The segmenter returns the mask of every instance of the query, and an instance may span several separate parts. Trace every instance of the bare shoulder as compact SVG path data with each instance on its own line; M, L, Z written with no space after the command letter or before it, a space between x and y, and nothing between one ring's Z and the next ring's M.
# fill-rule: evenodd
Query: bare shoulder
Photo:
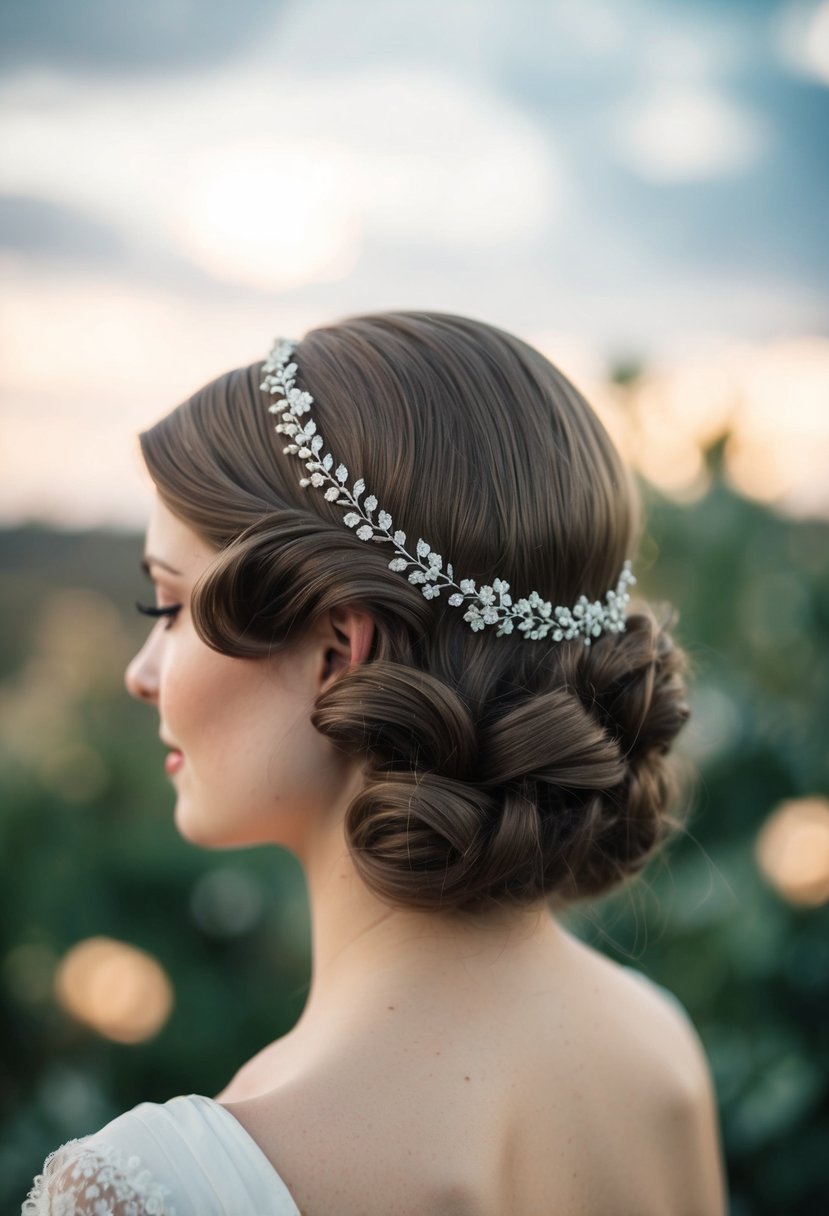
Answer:
M608 1014L634 1041L646 1044L648 1051L669 1053L677 1065L675 1073L678 1083L685 1076L692 1090L699 1082L701 1074L708 1077L708 1065L699 1035L688 1013L675 995L633 967L620 964L568 934L579 978L575 986L580 989L586 1003L606 1009Z
M505 1211L607 1211L612 1198L614 1212L644 1216L723 1216L725 1191L714 1089L702 1042L689 1017L676 998L638 972L618 964L574 938L553 984L547 977L527 990L531 999L504 1003L489 1020L440 1028L423 1019L406 1031L397 1022L387 1034L354 1035L345 1049L318 1061L294 1037L276 1041L245 1065L219 1098L266 1153L303 1212L360 1212L361 1216L407 1211L446 1211L446 1196L464 1193L465 1210L487 1216ZM401 1207L394 1196L407 1196L411 1207Z
M701 1211L716 1216L726 1211L726 1183L716 1095L712 1074L700 1037L688 1014L677 1000L643 977L637 979L651 1004L653 1020L673 1056L672 1085L663 1096L662 1105L666 1143L676 1170L677 1187L689 1212Z
M665 1098L690 1130L695 1128L701 1142L720 1152L716 1094L710 1066L699 1033L685 1008L675 996L637 971L625 969L624 978L627 983L633 983L654 1034L659 1035L661 1048L671 1056L675 1066L670 1073L672 1085Z
M632 967L622 966L580 943L587 982L594 987L593 997L606 999L611 1022L621 1033L629 1054L631 1075L640 1078L639 1092L649 1107L664 1160L669 1161L673 1191L684 1196L685 1210L716 1215L725 1212L725 1181L716 1094L712 1074L701 1038L686 1009L674 995Z
M267 1091L277 1083L282 1071L281 1065L289 1049L289 1034L266 1045L239 1068L215 1100L224 1104L247 1100Z

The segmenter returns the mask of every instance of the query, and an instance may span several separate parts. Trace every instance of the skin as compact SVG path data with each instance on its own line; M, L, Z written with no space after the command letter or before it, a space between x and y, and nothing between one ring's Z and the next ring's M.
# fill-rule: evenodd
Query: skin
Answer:
M361 764L338 753L309 723L316 696L370 652L374 626L369 614L348 605L326 615L290 651L267 659L236 659L215 653L198 637L188 611L192 589L216 552L156 498L147 531L146 560L160 607L181 606L173 616L159 619L125 673L129 692L157 709L162 738L184 761L171 778L176 793L175 822L183 837L208 848L276 843L295 852L306 872L312 920L312 981L305 1010L293 1030L247 1061L219 1097L281 1174L303 1212L395 1216L441 1210L480 1214L512 1210L714 1216L724 1210L722 1170L713 1093L701 1046L690 1024L650 988L574 938L542 906L463 918L389 907L367 890L351 863L343 832L344 813L362 783ZM445 1177L446 1143L465 1127L465 1156L468 1178ZM594 1140L604 1120L618 1160L608 1151L597 1168ZM309 1170L308 1161L327 1160L328 1170ZM595 1207L580 1208L588 1191ZM416 1180L405 1172L416 1161ZM630 1159L642 1164L631 1176Z

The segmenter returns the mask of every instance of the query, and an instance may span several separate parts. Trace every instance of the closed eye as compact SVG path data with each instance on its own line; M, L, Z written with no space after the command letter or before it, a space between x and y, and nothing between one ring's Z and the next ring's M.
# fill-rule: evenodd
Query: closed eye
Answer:
M169 629L172 623L182 606L181 604L175 604L161 607L150 605L145 605L136 601L135 606L138 612L154 618L169 617L170 619L165 628Z

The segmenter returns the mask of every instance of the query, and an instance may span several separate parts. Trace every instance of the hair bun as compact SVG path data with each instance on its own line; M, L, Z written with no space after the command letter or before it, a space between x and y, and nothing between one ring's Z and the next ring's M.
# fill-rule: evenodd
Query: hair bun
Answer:
M494 903L531 903L545 896L564 901L602 893L639 870L678 822L670 814L675 785L666 750L688 715L682 679L685 657L653 614L644 610L632 616L627 633L604 637L587 649L579 641L549 652L555 657L545 666L535 665L533 680L500 694L482 698L474 684L456 691L444 679L418 668L382 660L349 670L320 696L312 718L316 728L349 753L366 756L365 785L349 807L344 828L356 866L367 884L388 902L433 909L475 909Z
M618 785L624 776L625 766L619 743L610 737L575 694L567 688L555 688L548 692L533 696L495 721L482 735L480 780L483 785L497 785L528 778L570 788L608 789Z
M349 807L344 825L356 868L370 888L389 903L431 910L443 910L471 907L488 898L492 889L492 858L490 825L497 813L498 799L465 783L432 773L374 771L370 773L365 787Z
M617 733L627 756L632 760L651 751L666 752L690 714L685 695L686 656L676 645L672 634L677 614L669 609L661 622L653 611L640 604L639 610L628 617L625 632L617 637L614 645L596 644L581 656L580 669L575 678L582 700L608 729Z
M380 661L349 669L319 697L312 716L312 723L333 742L352 754L366 754L375 771L398 772L402 770L439 773L453 779L472 779L478 756L477 735L469 710L459 695L442 680L419 669Z

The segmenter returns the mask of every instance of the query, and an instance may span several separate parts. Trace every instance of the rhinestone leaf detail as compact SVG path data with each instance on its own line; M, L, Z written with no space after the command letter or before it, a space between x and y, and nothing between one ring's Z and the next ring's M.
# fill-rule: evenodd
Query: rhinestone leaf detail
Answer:
M625 561L615 588L608 591L603 601L590 601L583 594L572 608L552 605L535 592L513 602L508 581L498 578L480 588L470 579L455 580L453 568L420 537L410 553L405 532L395 528L390 512L380 508L377 496L367 491L362 476L350 483L349 469L331 454L313 419L302 420L314 402L312 395L296 387L297 364L291 360L296 343L277 338L265 362L261 389L282 399L268 406L270 412L281 416L274 429L290 439L282 451L303 459L308 474L299 479L300 487L324 488L325 499L346 509L342 520L361 540L392 544L396 556L388 563L391 570L407 574L408 582L419 587L424 597L431 600L450 588L448 603L454 607L467 606L463 618L475 633L496 624L498 637L519 630L526 639L559 641L581 638L586 646L603 633L623 633L630 586L636 583L630 560Z

